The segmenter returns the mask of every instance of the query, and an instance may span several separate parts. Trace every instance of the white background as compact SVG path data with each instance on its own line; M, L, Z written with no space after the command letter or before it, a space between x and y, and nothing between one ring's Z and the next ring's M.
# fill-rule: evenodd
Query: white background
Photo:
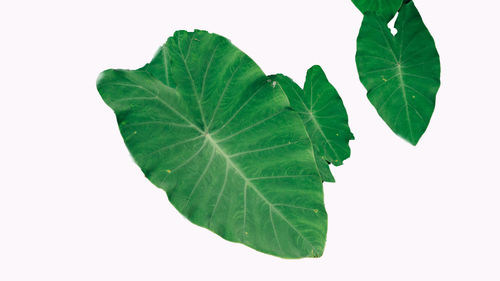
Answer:
M363 17L348 0L283 1L279 0L228 1L121 1L5 1L0 9L0 280L392 280L500 280L500 160L499 19L497 1L444 1L416 0L416 4L436 41L442 63L442 86L438 94L436 109L428 130L417 147L413 147L392 133L372 108L358 79L354 60L356 36ZM131 159L118 130L113 112L104 104L95 88L97 73L108 68L138 68L150 60L158 47L177 29L205 29L225 36L257 62L267 74L283 72L302 85L307 68L320 63L343 98L356 140L351 142L352 156L341 168L332 168L338 183L325 185L325 201L329 216L328 239L324 256L318 259L285 260L259 253L242 245L228 242L184 219L168 201L165 193L148 182Z

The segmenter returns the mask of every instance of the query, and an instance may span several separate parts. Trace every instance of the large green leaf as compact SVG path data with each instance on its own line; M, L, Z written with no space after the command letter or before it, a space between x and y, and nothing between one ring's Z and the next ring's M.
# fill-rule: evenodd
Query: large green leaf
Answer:
M324 207L322 184L315 162L313 149L299 115L291 109L287 97L279 87L272 83L254 62L223 37L202 31L189 32L177 31L157 54L151 63L138 70L107 70L100 75L97 85L102 98L115 111L121 133L130 152L148 179L157 186L165 190L171 203L193 223L209 229L228 240L245 244L259 251L286 258L313 257L321 256L324 248L327 228L327 215Z
M293 109L299 113L303 121L314 148L317 165L323 180L326 181L335 181L328 167L328 163L332 163L336 166L342 165L343 161L350 156L350 149L348 144L354 137L348 125L348 116L342 101L336 90L328 81L321 67L317 66L313 66L308 70L305 83L303 90L289 78L283 75L271 76L285 92Z
M355 5L363 14L370 13L370 12L375 13L382 18L385 22L389 22L394 16L403 4L403 0L351 0Z
M439 56L433 39L423 22L412 1L402 7L394 26L398 31L394 37L386 24L381 18L373 14L365 15L357 41L357 48L356 59L360 80L368 91L368 98L383 119L394 132L415 145L426 130L435 106L435 98L440 85L440 65Z

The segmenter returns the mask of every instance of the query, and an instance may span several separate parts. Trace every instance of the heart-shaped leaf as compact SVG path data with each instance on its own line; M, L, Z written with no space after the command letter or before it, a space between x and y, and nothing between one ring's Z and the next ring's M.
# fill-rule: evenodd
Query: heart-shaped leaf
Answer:
M384 20L374 14L365 15L358 37L356 59L360 80L368 91L368 98L383 119L394 132L415 146L427 128L435 106L435 98L440 85L440 65L439 56L433 39L412 1L402 6L394 26L398 31L396 35L392 35Z
M350 156L350 149L348 144L354 137L348 125L348 116L342 101L336 90L329 82L321 67L317 66L313 66L308 70L305 83L303 90L289 78L283 75L279 75L271 76L272 80L276 80L287 96L293 109L299 113L306 127L307 132L313 145L318 168L322 177L323 181L335 181L328 167L328 163L332 163L336 166L342 165L343 161Z
M245 244L259 251L286 258L315 257L322 255L327 232L327 215L324 207L322 185L315 162L313 148L299 115L291 109L286 95L260 69L252 60L223 37L202 31L189 32L177 31L159 51L151 63L138 70L106 70L98 78L98 89L105 102L115 111L121 133L132 156L150 181L166 191L172 204L193 223L209 229L228 240Z
M403 0L352 0L356 7L364 14L372 12L376 14L382 18L385 22L389 22L394 16L403 4Z

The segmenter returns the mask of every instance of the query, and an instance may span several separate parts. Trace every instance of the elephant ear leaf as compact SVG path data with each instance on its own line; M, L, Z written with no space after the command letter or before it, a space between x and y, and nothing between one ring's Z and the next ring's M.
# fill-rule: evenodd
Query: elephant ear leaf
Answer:
M351 0L354 4L363 14L370 13L374 13L376 14L387 23L391 20L403 4L403 0Z
M293 109L299 113L305 126L314 148L317 166L323 181L329 181L333 183L334 179L328 167L328 163L332 163L336 166L342 165L343 161L350 157L349 140L355 139L348 125L348 118L346 110L338 93L334 87L329 82L320 66L313 66L308 70L305 84L303 90L288 77L281 75L272 76L271 78L276 80L287 96Z
M148 65L138 70L106 70L100 76L96 85L104 101L114 110L122 136L135 161L153 184L165 190L171 203L193 223L211 230L227 240L242 243L259 251L285 258L318 257L322 255L326 238L327 216L324 206L322 184L315 162L312 146L300 117L292 110L286 96L261 70L252 60L223 37L202 31L188 32L179 30L167 42Z
M415 146L427 128L435 106L436 95L440 85L440 59L433 39L412 1L400 8L395 26L398 32L395 36L392 35L384 20L374 14L365 14L357 41L356 61L360 80L368 91L368 98L382 118L394 132Z

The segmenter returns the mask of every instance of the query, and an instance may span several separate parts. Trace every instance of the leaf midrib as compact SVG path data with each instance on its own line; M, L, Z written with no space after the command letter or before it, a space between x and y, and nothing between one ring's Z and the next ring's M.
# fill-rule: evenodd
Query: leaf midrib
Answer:
M293 91L295 94L299 99L303 105L306 112L309 113L310 117L314 124L314 125L321 134L328 145L335 155L338 161L341 159L338 154L329 141L321 127L317 121L313 111L312 113L312 107L309 109L300 95L294 88ZM286 95L286 94L284 90L280 84L278 83L282 92ZM312 90L313 86L311 84L311 106L312 104ZM310 139L309 133L307 133L309 137ZM319 172L319 166L318 168L317 166L318 170ZM305 121L304 124L306 123Z
M397 77L399 78L400 86L404 103L404 107L406 114L406 120L408 125L411 142L414 142L414 134L411 119L410 121L409 106L406 90L406 85L404 81L404 78L401 65L402 54L400 49L400 59L397 58L396 53L394 49L394 46L390 44L390 40L395 44L395 37L391 34L389 39L387 35L388 30L387 26L383 27L378 19L375 20L380 30L384 36L384 40L394 59L395 67L396 67ZM401 45L404 43L401 37ZM396 116L399 117L399 114ZM397 119L395 122L397 123Z
M335 155L337 159L334 159L340 161L340 158L338 154L329 141L320 125L317 121L312 112L311 113L311 120L312 120L314 125L321 134L325 141L328 145L332 151Z
M313 250L317 250L309 240L288 220L279 209L276 208L273 203L268 200L260 191L250 179L243 172L236 163L234 163L229 155L221 148L216 140L207 132L205 135L207 141L214 147L215 151L225 159L227 164L245 181L244 189L249 185L255 193L267 204L272 211L279 215L281 219L285 222L306 242L310 245ZM244 205L246 205L246 195L244 199L245 200ZM277 238L278 245L280 243ZM271 217L271 223L272 221L272 215ZM274 228L274 222L273 225Z

